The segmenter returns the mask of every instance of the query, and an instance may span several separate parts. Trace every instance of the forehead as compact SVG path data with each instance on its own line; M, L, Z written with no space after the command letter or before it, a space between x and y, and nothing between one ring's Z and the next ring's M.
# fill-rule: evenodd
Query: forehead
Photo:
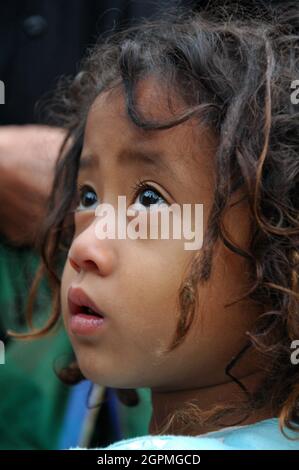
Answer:
M137 126L127 114L126 101L122 88L119 87L100 94L95 100L90 109L86 124L81 163L87 158L96 162L96 166L101 167L103 176L108 171L113 178L122 173L123 166L119 164L124 161L124 155L131 161L130 172L138 172L144 169L148 177L161 178L161 183L180 191L186 202L203 200L203 191L212 192L215 184L215 168L214 159L217 141L212 131L194 118L168 129L158 130L145 130ZM166 92L155 81L147 80L138 85L136 92L136 108L146 120L165 121L177 116L186 106L175 97L171 100ZM150 169L148 165L142 166L141 156L154 162Z
M85 141L104 140L112 144L117 136L118 143L149 146L153 148L165 147L169 149L176 149L176 153L191 157L195 157L207 149L215 148L216 139L212 130L200 124L197 118L192 118L186 122L175 126L169 129L157 130L145 130L135 124L127 114L126 101L123 89L119 86L112 90L103 92L96 98L91 107L88 116L85 133ZM148 79L139 82L136 87L135 96L135 102L138 113L147 121L164 122L177 116L187 108L180 98L170 93L154 79Z

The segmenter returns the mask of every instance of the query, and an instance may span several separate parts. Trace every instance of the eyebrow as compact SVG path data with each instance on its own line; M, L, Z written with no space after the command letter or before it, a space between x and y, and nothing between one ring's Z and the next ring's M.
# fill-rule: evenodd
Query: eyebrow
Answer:
M124 165L143 165L154 168L155 170L160 171L168 172L174 179L178 180L178 176L172 168L166 161L165 154L153 150L148 151L132 149L126 149L121 152L118 156L117 160L117 164ZM87 169L93 169L97 168L99 163L97 158L92 154L87 154L80 159L79 168L81 171Z
M80 156L79 166L79 170L92 169L96 168L98 165L97 159L91 154L88 154L81 157Z

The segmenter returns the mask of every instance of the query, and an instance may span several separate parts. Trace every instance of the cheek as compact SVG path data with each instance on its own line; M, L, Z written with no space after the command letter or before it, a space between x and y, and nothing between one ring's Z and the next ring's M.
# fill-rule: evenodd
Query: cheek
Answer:
M131 326L140 336L140 331L148 331L155 340L159 337L164 338L169 342L173 335L179 315L178 307L178 295L187 265L191 257L190 252L184 251L177 242L169 243L161 241L146 241L143 245L128 247L120 273L122 281L122 289L120 293Z

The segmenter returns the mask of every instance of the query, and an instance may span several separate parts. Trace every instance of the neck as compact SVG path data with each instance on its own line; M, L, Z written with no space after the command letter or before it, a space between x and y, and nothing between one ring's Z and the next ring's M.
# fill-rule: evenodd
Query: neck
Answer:
M258 421L272 417L273 413L269 409L251 413L249 417L244 416L244 412L240 411L234 411L233 415L223 420L228 424L215 425L211 424L211 421L205 420L209 410L215 407L220 406L226 403L240 404L244 401L245 395L237 384L233 382L228 382L191 390L181 390L162 392L151 390L153 411L149 428L149 433L153 435L164 434L187 435L198 435L217 430L224 427L233 425L237 423L241 425L252 424ZM196 404L196 409L201 411L194 420L187 418L186 420L176 419L172 421L170 427L164 432L163 428L171 415L184 407L190 400ZM253 392L262 379L261 372L256 372L240 379L243 384L249 392Z

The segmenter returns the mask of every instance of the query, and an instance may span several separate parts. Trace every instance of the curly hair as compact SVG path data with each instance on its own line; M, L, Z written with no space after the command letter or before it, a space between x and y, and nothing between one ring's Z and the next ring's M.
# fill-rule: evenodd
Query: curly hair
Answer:
M190 269L179 293L181 316L169 351L177 347L187 335L196 313L198 285L206 283L210 277L213 259L213 249L218 238L231 251L249 261L251 286L242 299L235 299L230 305L248 297L266 308L248 334L248 342L227 367L225 372L244 389L244 403L237 406L244 409L244 416L254 410L262 409L270 400L275 416L279 416L282 431L287 428L299 431L299 368L290 361L290 347L292 340L299 339L299 216L299 153L298 108L290 99L292 82L299 77L299 10L296 2L287 2L275 7L251 6L250 10L235 3L214 1L201 12L181 9L164 13L159 19L145 20L138 25L100 39L88 53L76 78L66 78L61 82L51 110L54 122L67 130L67 136L59 157L47 213L38 244L42 257L42 263L33 284L28 307L29 322L32 327L34 300L40 280L47 274L53 288L53 311L44 328L21 335L27 338L45 334L56 325L60 317L59 293L62 262L71 244L74 231L73 210L76 193L76 182L86 120L91 104L100 93L123 85L128 119L146 131L168 129L195 116L215 130L219 142L215 157L216 186L202 249L195 253ZM162 122L150 121L141 115L134 98L136 83L151 75L157 76L170 95L175 91L185 102L185 110L173 119ZM236 245L224 230L223 217L230 207L230 197L242 187L253 219L249 250L245 251ZM249 348L255 348L268 360L266 377L255 392L250 395L230 371ZM175 418L183 426L189 420L219 423L234 414L235 405L219 407L205 414L191 403L171 417L162 432L166 432ZM84 377L75 362L59 373L67 383L76 383ZM137 403L134 390L117 390L119 397L129 405Z

